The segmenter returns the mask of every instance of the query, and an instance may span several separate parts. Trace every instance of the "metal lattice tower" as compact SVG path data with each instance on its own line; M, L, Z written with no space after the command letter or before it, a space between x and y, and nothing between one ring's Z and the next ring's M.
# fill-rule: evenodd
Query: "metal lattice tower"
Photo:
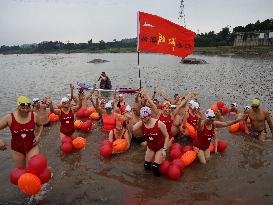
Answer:
M184 0L180 0L180 7L178 20L180 21L181 19L181 22L182 26L186 27L185 15L184 8Z

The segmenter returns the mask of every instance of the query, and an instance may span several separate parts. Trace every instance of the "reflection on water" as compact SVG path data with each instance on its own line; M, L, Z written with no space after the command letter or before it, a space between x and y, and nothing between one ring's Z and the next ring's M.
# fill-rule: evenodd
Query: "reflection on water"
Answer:
M145 148L135 145L126 153L114 156L108 160L103 160L99 154L100 142L108 136L101 131L99 123L94 123L90 134L83 134L89 142L85 149L65 156L61 153L59 141L59 125L57 124L45 129L40 146L42 151L48 158L50 167L54 175L51 181L38 196L28 198L19 192L17 188L9 183L8 175L10 170L14 167L10 150L0 153L0 191L0 203L13 204L66 204L168 204L172 203L181 204L272 204L273 198L272 190L273 186L272 142L261 143L240 135L231 135L224 128L219 131L221 137L229 142L229 149L222 155L214 155L206 167L197 162L183 171L182 177L176 182L163 177L158 178L143 170L143 161ZM160 90L171 96L178 92L182 95L191 90L195 90L199 93L201 105L204 110L217 101L222 100L227 104L237 102L241 110L254 97L261 98L265 107L273 114L273 80L272 76L273 66L272 60L211 56L193 56L204 59L210 64L194 65L179 64L180 59L172 56L145 54L140 54L140 63L142 82L149 92L152 92L153 86L157 85ZM111 77L113 87L139 87L137 60L137 54L75 54L41 55L34 55L0 55L1 82L0 109L1 117L15 108L15 98L22 94L34 97L51 96L56 103L69 92L69 83L80 81L90 83L95 82L103 70ZM94 64L86 63L95 58L101 58L111 61L103 64ZM9 129L1 130L1 138L8 142L10 138ZM132 102L133 96L127 95L127 101Z

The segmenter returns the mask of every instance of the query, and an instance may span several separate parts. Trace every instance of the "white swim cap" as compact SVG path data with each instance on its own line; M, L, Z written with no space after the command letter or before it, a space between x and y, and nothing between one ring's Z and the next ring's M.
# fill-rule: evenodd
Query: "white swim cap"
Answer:
M233 102L235 103L231 103L231 105L237 108L237 103Z
M127 105L125 109L125 112L131 112L132 108L131 109L130 105Z
M148 107L142 107L140 110L140 117L143 118L144 118L151 115L151 109Z
M190 107L193 109L199 109L200 108L199 103L192 100L189 102Z
M107 102L105 105L106 110L108 108L112 108L112 103L111 102Z
M244 110L252 109L250 108L252 107L248 105L244 107Z
M35 103L39 102L41 100L38 98L33 98L32 102Z
M169 107L174 108L178 107L176 106L178 105L172 105Z
M196 101L192 100L191 100L187 103L190 105L191 105Z
M215 118L215 114L213 110L209 109L208 109L205 114L207 119Z

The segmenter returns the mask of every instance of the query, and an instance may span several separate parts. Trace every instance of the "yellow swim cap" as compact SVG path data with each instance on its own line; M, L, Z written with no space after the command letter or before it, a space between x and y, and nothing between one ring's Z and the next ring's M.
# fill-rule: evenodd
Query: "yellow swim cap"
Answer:
M261 104L261 100L257 98L256 98L252 100L252 106L259 106Z
M31 104L31 100L27 97L25 96L21 96L19 97L18 97L16 101L16 105L18 106L23 103L26 104Z

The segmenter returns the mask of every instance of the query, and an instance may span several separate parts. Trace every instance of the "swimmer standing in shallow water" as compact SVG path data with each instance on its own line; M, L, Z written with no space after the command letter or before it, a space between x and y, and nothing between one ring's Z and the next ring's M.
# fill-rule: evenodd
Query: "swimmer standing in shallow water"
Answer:
M251 105L251 109L248 109L244 112L248 115L250 122L250 131L249 135L255 138L256 139L263 141L267 139L268 135L267 137L266 125L265 123L266 121L271 132L273 138L273 126L272 121L270 115L270 113L265 109L260 106L261 104L261 100L257 98L256 98L252 100Z
M40 119L40 120L44 127L46 127L50 126L50 122L48 118L48 115L47 108L49 108L49 105L47 104L46 103L47 98L46 97L44 98L40 101L40 99L38 98L33 98L32 102L33 102L32 104L33 108L33 112L37 113L37 114Z
M215 114L213 110L209 109L205 112L206 118L205 120L200 120L198 125L197 134L197 135L193 142L193 148L195 152L196 152L200 162L203 164L206 164L210 157L210 150L209 148L212 138L215 138L215 153L217 153L217 149L218 141L217 136L215 132L215 128L221 128L229 126L238 122L242 120L246 117L245 115L241 115L237 120L225 122L216 121L215 118Z
M31 107L31 100L24 96L20 96L16 101L16 111L10 113L3 117L0 121L0 130L9 127L11 132L12 137L11 142L12 156L16 164L16 168L25 168L28 160L32 157L39 154L39 149L38 145L40 141L40 137L43 129L42 123L36 113L32 112ZM7 147L3 140L0 139L0 150L5 150ZM35 129L38 128L36 135L35 133Z
M145 137L145 138L147 142L147 149L145 154L145 158L144 167L147 170L152 170L155 176L160 176L160 165L162 161L166 156L166 151L168 146L169 136L165 124L159 120L151 117L152 112L150 108L148 107L142 107L140 110L140 115L141 121L140 121L134 125L132 130L134 135L134 132L138 132L140 129ZM154 157L154 163L153 161L152 163L153 159Z
M80 97L79 99L79 103L74 96L71 96L71 98L75 101L76 105L75 106L71 106L71 102L67 97L63 97L61 100L61 108L54 108L52 102L53 101L49 98L47 101L48 105L49 103L50 111L53 113L57 115L59 115L59 119L61 123L60 130L60 140L62 140L65 136L70 137L75 137L73 135L75 131L74 124L74 113L78 111L82 104L82 101ZM74 87L71 83L70 88L73 89L74 89Z

